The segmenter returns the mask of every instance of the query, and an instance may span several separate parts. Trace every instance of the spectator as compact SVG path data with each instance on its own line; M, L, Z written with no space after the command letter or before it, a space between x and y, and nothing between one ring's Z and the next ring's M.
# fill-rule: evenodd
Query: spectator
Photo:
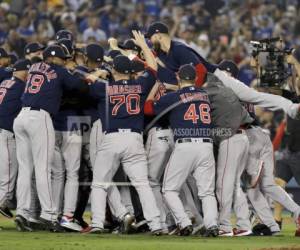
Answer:
M99 28L100 26L100 21L97 16L92 16L94 17L89 18L88 22L88 26L89 26L83 33L83 41L86 42L90 42L92 41L102 43L106 42L107 38L107 37L104 31Z

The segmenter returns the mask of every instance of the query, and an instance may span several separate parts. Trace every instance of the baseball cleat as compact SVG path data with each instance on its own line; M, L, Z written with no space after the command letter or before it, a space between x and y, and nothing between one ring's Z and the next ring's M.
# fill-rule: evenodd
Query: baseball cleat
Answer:
M76 221L73 217L63 216L60 221L60 226L62 226L62 227L72 231L80 232L82 229L82 228Z
M0 206L0 213L4 216L8 218L13 218L13 215L10 210L7 206Z
M255 176L251 176L250 187L251 188L255 188L259 182L261 178L264 165L263 161L261 161L256 175Z
M219 235L219 231L218 226L213 226L209 228L204 232L203 236L206 237L217 237Z
M179 227L174 225L175 226L170 227L169 230L169 235L179 235L180 231L180 228Z
M234 235L232 231L228 232L229 231L219 230L218 235L222 237L232 237Z
M39 217L41 218L39 219L45 226L45 230L50 230L48 231L58 233L62 232L65 232L64 228L60 226L60 225L58 221L53 221L47 220L43 218Z
M86 234L101 234L105 233L105 230L104 229L99 227L94 227L90 226L86 228L81 231L81 233Z
M25 218L21 215L17 215L15 219L15 222L17 230L21 232L33 232L33 230L30 226L30 222Z
M159 229L151 231L151 233L153 236L157 236L168 235L168 231L166 234L166 231L162 229Z
M233 230L234 236L240 237L243 236L249 236L253 235L252 230L243 230L234 228Z
M30 226L33 230L47 230L47 229L44 223L37 219L35 219L31 217L28 221Z
M204 234L206 231L206 229L204 225L202 224L200 225L199 225L193 228L192 236L193 235L204 235Z
M121 223L121 227L120 228L122 233L124 234L128 234L130 230L131 226L135 219L135 217L128 213L126 215L125 214Z
M180 230L179 235L182 236L188 236L192 234L193 230L193 229L192 225L188 225L190 226L187 226Z

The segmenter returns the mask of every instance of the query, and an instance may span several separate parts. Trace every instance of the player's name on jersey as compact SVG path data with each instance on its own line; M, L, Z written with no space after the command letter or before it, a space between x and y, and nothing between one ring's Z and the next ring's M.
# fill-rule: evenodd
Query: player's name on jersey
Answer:
M12 87L14 85L15 81L11 79L9 79L4 81L0 84L0 88L4 88L8 89Z
M43 62L39 63L33 64L29 70L29 74L32 73L30 74L36 73L40 73L45 75L48 81L52 80L53 79L57 78L57 75L53 69L51 70L50 71L48 70L52 68L51 67L50 65Z
M207 94L205 93L195 92L197 93L184 93L180 95L180 97L183 103L185 103L193 101L204 101L209 102L209 99Z
M113 86L108 86L108 93L109 95L124 94L138 94L142 93L142 89L141 85L111 85Z

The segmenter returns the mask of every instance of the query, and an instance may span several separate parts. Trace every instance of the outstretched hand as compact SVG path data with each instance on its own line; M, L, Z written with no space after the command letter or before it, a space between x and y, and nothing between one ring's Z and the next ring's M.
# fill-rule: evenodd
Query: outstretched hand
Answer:
M135 44L142 48L142 47L147 46L144 35L140 32L142 31L139 31L133 30L132 33L134 37Z

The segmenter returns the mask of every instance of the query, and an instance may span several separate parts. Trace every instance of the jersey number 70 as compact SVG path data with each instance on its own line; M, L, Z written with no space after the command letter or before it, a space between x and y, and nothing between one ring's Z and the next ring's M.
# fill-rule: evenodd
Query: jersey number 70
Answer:
M111 104L115 104L112 110L112 115L115 116L117 115L120 107L125 104L127 113L131 115L138 114L140 113L140 95L136 94L130 94L126 96L124 95L118 95L110 96L110 102Z
M211 122L210 110L210 106L208 104L204 103L203 103L199 105L199 114L198 114L196 106L196 104L191 104L184 115L184 120L191 120L196 125L199 119L203 124L210 124Z

